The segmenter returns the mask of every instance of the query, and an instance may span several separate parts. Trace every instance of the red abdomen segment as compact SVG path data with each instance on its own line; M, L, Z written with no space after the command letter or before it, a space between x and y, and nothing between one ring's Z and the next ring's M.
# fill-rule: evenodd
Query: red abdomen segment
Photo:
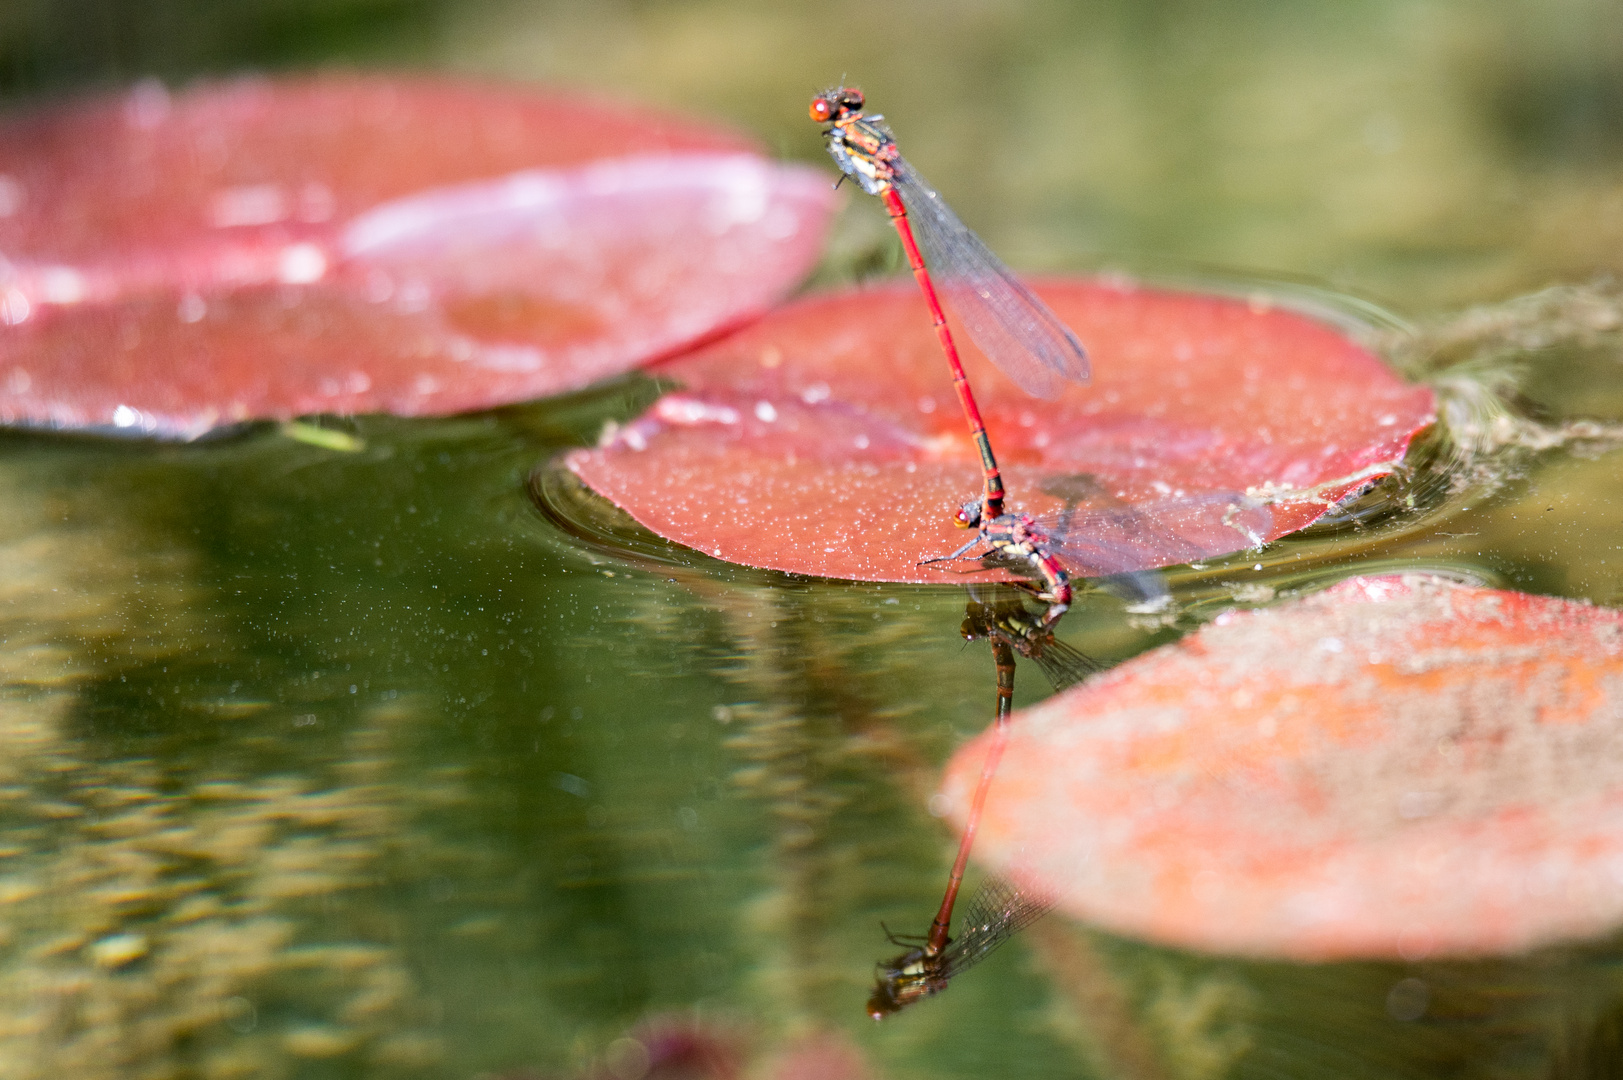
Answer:
M1031 560L1045 581L1046 593L1041 598L1047 601L1049 605L1043 616L1044 626L1051 625L1059 619L1068 608L1073 596L1068 573L1060 562L1051 554L1039 547Z
M894 187L887 187L881 195L902 243L914 275L928 306L936 333L949 365L956 391L982 462L985 480L984 493L983 520L991 520L1002 515L1005 491L991 445L933 284L907 219L907 212L901 197Z

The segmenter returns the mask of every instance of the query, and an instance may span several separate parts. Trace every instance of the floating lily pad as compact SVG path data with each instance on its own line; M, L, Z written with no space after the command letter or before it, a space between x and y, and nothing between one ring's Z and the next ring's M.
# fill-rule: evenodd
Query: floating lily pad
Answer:
M1030 398L975 354L965 360L1009 485L1012 509L1040 515L1106 515L1117 533L1138 535L1131 557L1108 558L1108 573L1174 564L1257 545L1311 523L1331 505L1397 465L1415 434L1434 419L1431 392L1399 380L1377 358L1332 327L1290 311L1219 297L1092 281L1050 281L1036 289L1086 343L1095 366L1093 384L1073 386L1054 402ZM736 563L829 577L910 582L961 580L965 564L918 565L921 558L953 551L966 537L950 523L951 508L979 491L980 470L922 301L910 283L822 296L786 307L740 333L654 370L677 387L638 419L567 462L584 481L659 535Z
M1033 878L1059 896L1062 910L1117 932L1205 951L1307 959L1501 954L1601 934L1623 924L1623 613L1578 602L1468 586L1422 575L1351 579L1317 595L1269 609L1228 613L1182 641L1134 659L1094 681L1017 715L977 836L977 854L995 866ZM961 749L948 769L944 788L958 817L980 771L985 736Z
M217 423L314 411L447 413L576 389L674 351L763 312L806 273L817 257L832 201L826 180L813 170L768 164L735 135L637 110L438 80L322 79L214 84L173 96L152 85L121 96L10 118L0 135L0 421L194 435Z
M663 114L560 94L437 78L331 75L287 80L252 78L210 83L172 94L156 81L139 84L127 92L12 114L0 122L0 240L12 276L9 283L36 303L74 296L96 300L145 287L198 288L277 281L278 253L290 244L309 240L324 246L355 217L387 202L428 190L534 169L567 169L605 158L686 153L742 153L755 148L736 133Z

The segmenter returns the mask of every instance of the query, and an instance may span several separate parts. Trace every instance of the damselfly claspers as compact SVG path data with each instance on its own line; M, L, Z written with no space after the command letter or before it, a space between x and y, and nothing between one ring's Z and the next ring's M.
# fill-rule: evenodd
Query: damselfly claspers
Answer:
M981 517L981 500L970 500L959 510L959 521L978 530L976 537L955 552L924 562L947 562L963 558L1004 562L1032 572L1042 583L1028 591L1047 605L1041 623L1050 628L1065 611L1075 595L1070 577L1119 577L1158 567L1197 562L1266 543L1275 521L1269 505L1239 492L1227 491L1103 507L1082 507L1061 513L1038 516L1005 513L989 521ZM971 550L984 543L983 553L971 555Z

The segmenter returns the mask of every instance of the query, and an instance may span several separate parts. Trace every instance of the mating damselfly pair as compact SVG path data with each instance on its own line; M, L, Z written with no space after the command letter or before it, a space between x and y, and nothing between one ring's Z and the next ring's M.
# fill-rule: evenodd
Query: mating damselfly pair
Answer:
M1014 658L1017 652L1037 659L1060 651L1051 629L1073 600L1070 574L1061 557L1064 536L1029 516L1006 513L1003 478L939 298L944 294L980 349L1022 388L1041 397L1054 397L1066 382L1084 382L1090 375L1087 355L1076 335L973 234L901 155L882 117L863 115L864 97L856 88L839 87L815 96L810 107L811 118L825 124L829 151L844 174L884 201L924 298L984 471L983 493L957 508L955 522L978 531L974 540L940 562L960 557L981 543L991 555L1027 568L1041 583L1030 591L1046 606L1040 622L1011 629L1011 616L977 618L974 602L964 628L965 638L984 637L991 642L998 672L997 737L983 767L943 901L927 935L890 963L881 965L878 983L867 1008L876 1020L946 988L951 978L976 962L1048 908L1049 901L1002 881L990 881L970 902L957 938L950 935L953 910L982 808L1001 750L1013 697Z
M824 124L829 152L842 172L885 204L923 297L983 469L983 491L952 511L956 525L977 530L973 539L954 553L920 558L920 564L974 558L1009 566L1033 578L1025 592L1044 605L1040 616L997 617L973 634L990 640L1000 676L995 736L965 822L965 828L940 911L918 945L882 968L869 1011L876 1019L946 987L948 981L1047 908L1048 903L1006 882L991 882L970 903L970 913L956 940L949 935L952 911L986 795L1005 739L1015 655L1038 661L1058 687L1081 677L1055 672L1057 655L1067 648L1054 637L1054 626L1074 600L1073 578L1133 575L1149 568L1193 562L1233 550L1236 535L1260 544L1273 523L1269 508L1235 491L1174 497L1154 504L1075 508L1045 517L1010 511L1001 471L941 302L944 298L981 351L1022 389L1038 397L1054 397L1090 376L1090 360L1078 336L970 231L900 152L882 116L866 114L861 91L837 86L812 98L811 119ZM1222 539L1200 535L1213 522L1221 522Z

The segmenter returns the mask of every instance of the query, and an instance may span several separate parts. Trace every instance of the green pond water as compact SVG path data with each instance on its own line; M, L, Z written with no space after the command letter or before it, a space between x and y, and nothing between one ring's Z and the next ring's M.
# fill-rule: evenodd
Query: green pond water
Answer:
M1205 957L1113 938L1051 915L936 998L878 1027L861 1013L875 961L893 954L879 926L920 931L937 903L954 839L925 809L944 760L991 717L994 672L986 648L959 640L964 591L817 581L731 567L638 534L547 464L652 400L653 383L638 376L576 397L447 420L323 420L355 438L351 451L313 446L266 425L186 447L6 433L0 448L0 1077L638 1077L652 1024L735 1045L751 1075L771 1076L773 1055L807 1037L848 1039L882 1077L1601 1077L1623 1075L1623 947L1611 940L1496 961L1298 965ZM847 71L908 137L907 152L1015 265L1054 269L1212 264L1305 278L1400 311L1408 323L1365 318L1363 334L1408 375L1436 380L1451 424L1416 448L1411 469L1329 523L1256 554L1165 574L1180 620L1148 627L1109 597L1089 597L1062 624L1066 641L1111 663L1172 639L1205 617L1361 571L1422 566L1534 592L1623 604L1623 500L1616 424L1623 422L1623 302L1611 284L1505 300L1616 268L1623 245L1623 35L1601 2L835 4L794 10L771 4L263 3L165 3L37 5L0 19L0 86L13 95L262 64L360 60L565 81L732 119L787 156L816 160L808 93ZM896 265L877 206L852 204L817 281L831 285ZM1029 665L1017 677L1022 705L1049 693Z
M1051 917L931 1001L877 1028L860 1011L874 961L891 953L879 925L922 930L938 897L953 837L925 811L942 760L992 713L991 656L958 640L963 590L813 581L728 566L635 532L546 463L647 401L653 384L639 377L571 399L440 421L329 420L359 441L349 452L300 443L270 425L189 447L14 434L1 441L5 725L0 734L0 1070L7 1075L598 1075L651 1019L736 1038L756 1060L811 1032L844 1032L888 1076L1541 1076L1614 1053L1623 1007L1623 956L1604 944L1491 963L1288 965L1205 958L1111 938ZM1615 601L1622 497L1609 441L1464 452L1435 437L1416 450L1412 476L1380 487L1340 520L1252 555L1166 574L1184 621L1366 569L1429 566L1534 591ZM1614 330L1546 350L1521 376L1527 432L1558 432L1567 417L1623 414ZM1112 661L1172 638L1181 627L1143 628L1109 597L1093 597L1066 617L1065 640ZM1454 390L1463 435L1488 430L1482 400ZM1048 693L1035 669L1020 669L1022 703Z

